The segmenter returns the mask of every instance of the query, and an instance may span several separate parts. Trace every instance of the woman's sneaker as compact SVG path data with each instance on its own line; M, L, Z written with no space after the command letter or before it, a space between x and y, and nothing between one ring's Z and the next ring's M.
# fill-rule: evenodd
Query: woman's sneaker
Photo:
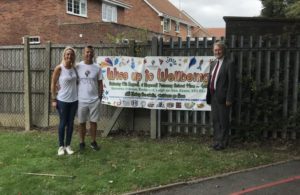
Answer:
M60 146L58 150L58 154L59 156L64 155L65 150L63 146Z
M74 153L74 151L70 148L72 147L68 146L65 148L65 151L68 152L66 153L70 155Z

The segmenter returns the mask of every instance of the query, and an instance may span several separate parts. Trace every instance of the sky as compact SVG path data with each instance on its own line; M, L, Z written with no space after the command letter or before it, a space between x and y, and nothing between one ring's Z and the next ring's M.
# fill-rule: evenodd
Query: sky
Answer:
M197 21L201 25L206 28L211 27L225 27L225 21L223 20L223 16L259 16L262 8L261 1L259 0L168 0L171 2L178 8L185 11Z

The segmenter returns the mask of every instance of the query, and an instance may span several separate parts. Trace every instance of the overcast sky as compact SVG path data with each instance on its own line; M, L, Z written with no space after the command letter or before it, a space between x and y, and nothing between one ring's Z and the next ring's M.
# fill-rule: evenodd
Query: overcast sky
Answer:
M222 16L258 16L262 7L260 0L169 0L178 8L180 8L185 11L197 21L201 25L205 27L225 27L225 23Z

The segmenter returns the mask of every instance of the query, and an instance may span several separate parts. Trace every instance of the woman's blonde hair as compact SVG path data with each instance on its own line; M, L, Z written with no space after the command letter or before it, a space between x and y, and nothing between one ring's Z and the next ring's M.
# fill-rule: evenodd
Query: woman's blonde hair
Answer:
M76 52L75 49L69 46L68 46L64 49L62 57L62 62L60 63L65 64L65 58L64 60L66 52L70 50L74 53L74 58L72 62L71 61L71 66L74 67L75 66L76 54L75 56Z

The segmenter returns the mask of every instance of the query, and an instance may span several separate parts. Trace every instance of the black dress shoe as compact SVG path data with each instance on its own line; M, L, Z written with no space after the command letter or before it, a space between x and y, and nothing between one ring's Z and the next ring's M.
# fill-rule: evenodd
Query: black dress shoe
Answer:
M210 144L210 148L214 148L219 145L216 143L211 145Z
M224 150L226 148L223 146L218 144L214 147L212 148L217 151Z

